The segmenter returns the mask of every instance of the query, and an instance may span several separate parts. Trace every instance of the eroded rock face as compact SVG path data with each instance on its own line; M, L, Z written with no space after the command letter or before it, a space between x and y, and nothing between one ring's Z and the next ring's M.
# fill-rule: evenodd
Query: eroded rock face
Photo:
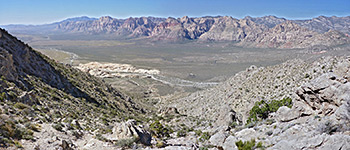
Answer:
M122 19L118 19L107 16L102 17L94 20L65 21L56 26L58 30L63 30L69 32L98 33L106 33L129 38L142 37L146 37L154 41L168 41L170 42L198 40L202 42L213 41L229 41L240 42L236 45L249 47L272 48L296 48L325 47L342 44L350 42L349 35L349 22L348 24L349 17L326 17L322 16L309 20L288 20L284 18L278 18L274 16L256 17L258 18L246 17L242 19L237 19L230 16L206 17L191 18L187 16L180 18L162 18L146 17Z
M143 76L159 74L160 72L159 70L153 69L143 69L137 68L129 64L121 64L109 63L89 62L91 63L83 64L78 64L80 65L76 67L83 72L86 72L94 76L100 77L102 78L121 77L130 77Z
M350 130L350 92L349 81L350 59L346 57L326 57L311 63L306 63L301 61L293 60L280 65L263 68L251 67L244 71L239 73L228 81L213 88L198 92L174 102L181 105L174 105L180 112L187 115L200 116L207 119L212 119L215 123L221 127L225 126L228 119L219 115L227 116L232 109L235 114L233 119L239 122L247 119L248 114L254 103L260 100L261 92L268 96L275 95L274 99L281 99L276 97L283 95L289 95L293 101L293 105L291 108L284 106L279 108L276 113L272 113L267 120L274 120L270 123L266 120L262 121L251 127L232 128L222 132L213 132L209 142L215 146L227 149L237 149L235 142L240 140L245 141L249 141L255 139L256 143L260 142L269 149L336 149L349 146ZM271 96L263 98L270 100ZM345 139L340 142L335 139Z
M350 93L349 94L350 88L350 83L344 78L340 77L333 73L328 73L319 77L307 84L298 89L296 93L300 98L300 100L306 104L306 106L310 107L314 110L316 114L329 115L333 114L338 108L345 100L349 99Z
M135 138L139 138L141 143L147 145L151 145L151 134L144 129L143 128L142 126L138 125L137 125L135 120L129 120L129 121L116 124L112 131L112 135L109 136L109 139L112 140L117 140Z

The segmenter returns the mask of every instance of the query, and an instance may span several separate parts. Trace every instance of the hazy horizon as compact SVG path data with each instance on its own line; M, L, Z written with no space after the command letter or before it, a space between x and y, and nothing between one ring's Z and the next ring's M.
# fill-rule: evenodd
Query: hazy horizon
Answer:
M183 16L195 17L210 16L231 16L235 18L243 18L246 16L258 17L271 15L283 18L296 20L303 19L310 19L319 16L338 16L336 17L350 16L350 1L346 0L336 0L332 1L322 0L313 0L305 1L301 0L289 1L278 1L268 0L264 1L254 0L245 1L227 0L220 0L216 1L204 0L199 1L197 0L188 1L184 0L173 0L165 1L161 0L145 1L141 0L123 1L102 0L100 1L85 1L81 0L71 1L67 0L55 1L51 1L37 0L33 1L19 0L14 1L0 0L2 7L0 6L0 25L17 24L31 24L35 25L51 23L74 17L87 16L97 18L103 16L109 16L121 19L132 17L150 16L167 18L168 17L180 18Z
M108 16L117 19L124 19L133 18L148 17L163 18L167 18L171 17L176 18L181 18L185 16L182 16L177 17L171 16L150 16L131 16L123 18L119 18L114 16L108 15L96 16L92 16L82 15L80 16L73 16L50 22L45 23L33 24L24 24L18 23L4 24L0 24L1 25L39 25L50 24L62 21L69 19L75 18L86 17L91 18L98 19L101 17ZM309 18L295 18L297 19L292 18L288 18L280 16L268 14L260 16L251 16L249 15L242 17L237 18L239 17L230 16L232 17L238 19L242 19L249 16L250 17L256 18L257 17L274 16L280 18L284 18L290 20L304 20L316 18L321 16L330 17L334 16L339 17L350 17L350 15L341 16L331 15L320 15ZM192 18L209 17L225 16L229 16L230 15L207 15L203 16L188 16L188 17ZM188 15L184 15L186 16Z

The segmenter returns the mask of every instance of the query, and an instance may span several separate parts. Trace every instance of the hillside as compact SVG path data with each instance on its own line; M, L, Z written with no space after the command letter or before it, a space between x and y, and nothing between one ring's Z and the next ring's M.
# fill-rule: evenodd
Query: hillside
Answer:
M232 77L228 80L216 86L184 96L179 93L164 97L155 102L144 99L145 103L133 99L113 88L101 79L80 71L68 65L58 63L38 52L1 29L0 38L0 147L11 149L17 148L32 149L148 149L236 149L244 147L263 149L350 149L350 110L349 79L350 61L349 57L324 57L312 62L307 62L297 58L275 66L261 67L252 66ZM271 29L283 32L295 32L299 34L305 34L297 30L312 32L305 29L300 29L295 23L286 23L287 28L278 25ZM101 68L107 69L117 67L113 64L90 63L89 66L99 66L92 71L86 66L79 66L83 70L94 72L96 76L101 76ZM143 70L119 65L119 70L126 70L138 72L151 71L155 73L160 73L156 70ZM164 27L178 25L174 19L169 19ZM228 27L234 27L237 20L227 17L232 24L224 25ZM185 22L191 22L190 18L184 17ZM253 22L243 22L248 25Z
M325 57L313 62L306 62L299 59L291 60L279 65L257 68L259 67L253 66L237 74L227 81L215 87L194 93L184 98L164 100L161 106L177 109L180 114L202 118L199 120L207 120L211 122L205 131L210 133L211 136L206 144L219 148L228 149L237 149L238 146L249 145L256 148L263 147L270 149L350 149L349 123L349 119L350 86L348 77L350 65L349 57ZM262 142L259 147L258 142ZM238 143L240 140L245 142ZM236 142L236 145L231 144Z
M190 41L207 42L228 42L239 43L238 46L249 47L286 49L295 48L330 47L349 43L349 26L349 17L338 17L334 16L330 17L320 16L312 19L304 20L290 20L274 16L252 17L248 16L242 19L238 19L228 16L221 16L191 17L185 16L181 18L176 18L170 17L166 18L148 17L132 17L125 19L119 19L108 16L104 16L99 18L91 18L84 16L83 17L69 18L63 21L42 25L6 25L2 27L16 33L28 34L32 31L36 33L47 35L53 34L60 35L62 34L88 36L97 35L109 39L145 40L155 42L186 42ZM286 28L288 32L283 32L282 28Z
M319 46L332 46L345 44L350 42L350 38L343 33L338 31L330 30L324 33L318 33L304 28L297 24L290 21L287 21L277 25L274 27L263 32L258 33L257 35L252 37L248 37L242 40L238 45L248 47L271 48L285 48L289 49L294 48L307 48Z
M110 133L113 127L114 123L123 121L127 118L144 118L141 114L145 112L134 103L132 99L108 85L102 80L82 72L67 65L60 64L36 51L30 47L9 34L1 28L0 33L0 103L0 146L3 147L14 145L21 148L21 143L26 143L23 139L40 142L46 138L42 133L35 133L45 131L63 133L70 136L79 138L85 135L96 135ZM69 139L67 138L51 143L51 146ZM39 145L39 147L44 147L49 148L49 145ZM23 145L28 149L28 145Z

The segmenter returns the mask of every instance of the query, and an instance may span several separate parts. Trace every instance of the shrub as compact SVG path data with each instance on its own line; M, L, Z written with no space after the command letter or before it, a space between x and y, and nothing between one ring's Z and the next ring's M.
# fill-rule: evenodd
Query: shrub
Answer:
M160 120L158 120L154 121L151 125L150 123L150 129L152 133L153 134L157 137L170 137L171 129L169 127L165 127L158 121Z
M18 141L14 141L15 146L18 148L23 148L22 144Z
M256 103L255 104L249 112L249 118L248 116L247 124L258 121L259 118L264 119L265 119L268 117L269 113L276 112L280 107L285 106L289 107L290 109L292 106L292 99L290 98L284 98L281 100L273 100L268 103L266 101L262 100Z
M256 142L255 139L251 139L250 141L246 141L242 142L242 140L238 141L235 143L238 149L239 150L252 150L258 148L263 148L262 142L258 142L256 146Z
M117 141L115 145L119 146L120 147L126 147L131 148L131 147L137 140L137 138L135 137L128 139L122 139Z
M196 130L195 133L196 136L201 136L202 132L201 130Z
M3 91L0 95L0 101L3 101L5 99L6 93L4 92Z
M253 139L250 141L241 142L243 141L241 140L235 143L238 149L239 150L252 150L255 145L255 140Z
M18 103L14 104L14 107L20 109L30 108L31 107L27 105L20 102L16 102Z
M186 135L186 131L182 129L177 132L177 137L185 137Z
M40 132L41 128L41 125L39 124L29 124L27 128L34 131L39 132Z
M206 141L210 139L210 135L209 132L203 132L200 138L198 139L202 142Z
M210 149L206 146L202 147L199 147L199 150L206 150Z
M57 123L51 126L58 131L63 132L63 126L64 128L63 124L59 123Z

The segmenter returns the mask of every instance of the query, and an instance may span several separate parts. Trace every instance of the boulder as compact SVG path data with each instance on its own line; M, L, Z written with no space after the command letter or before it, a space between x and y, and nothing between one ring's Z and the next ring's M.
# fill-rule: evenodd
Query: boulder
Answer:
M224 132L219 132L210 137L209 142L213 145L222 147L224 143L226 138L227 138L228 135Z
M296 119L298 116L299 118L299 113L295 110L293 110L287 107L287 106L283 106L279 108L277 112L277 116L276 116L278 121L285 122L286 122Z
M281 141L274 145L274 146L268 149L277 150L290 150L295 149L292 145L294 144L286 140L281 140Z
M345 98L349 97L350 83L343 82L343 78L338 77L335 73L326 73L306 84L298 89L295 93L300 97L297 100L302 102L313 110L315 114L332 115L340 105L341 105Z
M257 135L257 132L252 128L247 128L245 129L244 129L238 132L236 132L235 136L238 138L243 138L241 139L248 140L255 139Z
M238 139L237 138L233 136L229 136L229 138L228 136L224 142L223 147L223 149L228 150L236 150L238 149L236 145L235 144L235 143Z
M113 140L128 139L136 137L139 138L141 143L145 145L151 145L151 134L144 129L143 130L143 126L139 125L137 125L135 120L129 120L126 122L117 123L113 129L112 130L112 135L108 137L110 138L108 139Z
M236 112L232 110L229 106L225 106L220 109L216 120L215 123L216 126L228 126L234 122L235 120L236 122Z
M333 149L331 150L340 149L346 149L346 147L349 148L350 138L350 136L346 135L333 135L331 136L324 140L326 141L318 148L321 150L329 150Z

